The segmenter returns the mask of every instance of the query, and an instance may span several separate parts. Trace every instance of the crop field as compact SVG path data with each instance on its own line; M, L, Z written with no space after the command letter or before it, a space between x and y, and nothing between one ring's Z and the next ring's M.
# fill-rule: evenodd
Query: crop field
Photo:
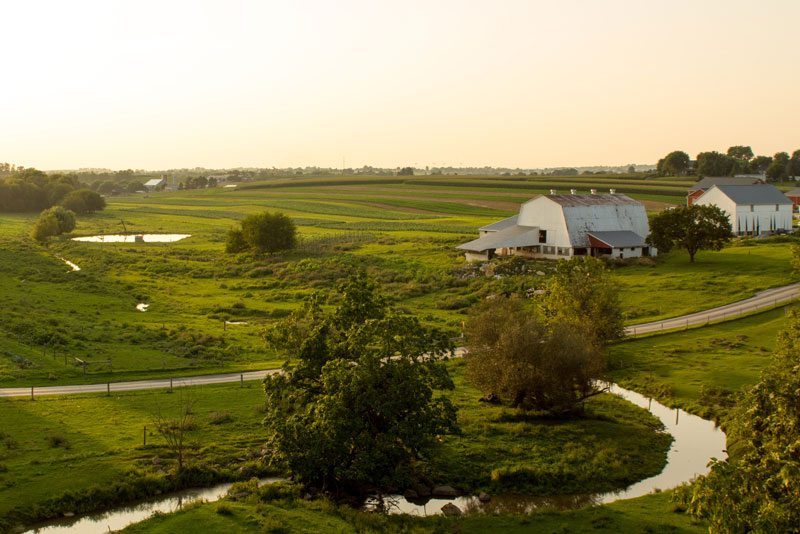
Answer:
M449 336L459 336L469 306L489 295L542 288L553 269L553 262L530 262L525 272L509 272L499 260L487 274L466 263L454 247L475 237L477 228L518 212L519 204L551 187L564 191L573 186L584 192L590 187L627 192L659 208L661 197L680 203L688 182L599 176L564 179L549 177L443 177L407 178L310 178L247 184L236 190L219 188L109 198L105 211L79 218L76 230L43 249L26 237L37 214L0 215L0 301L5 313L0 329L0 386L90 382L274 367L282 360L261 342L261 328L289 314L314 292L332 293L338 283L360 268L379 280L384 291L401 309L445 330ZM792 281L787 243L765 243L754 246L729 247L720 252L701 252L693 264L679 250L639 264L611 266L622 290L621 301L629 324L700 310L750 296L756 291ZM274 256L225 255L225 233L246 215L273 209L292 217L299 229L299 249ZM124 233L186 233L192 237L173 243L79 243L68 240L74 236ZM91 361L112 360L114 366L90 365L85 376L73 358ZM58 257L75 262L82 270L73 273ZM138 303L150 304L145 313L135 309Z

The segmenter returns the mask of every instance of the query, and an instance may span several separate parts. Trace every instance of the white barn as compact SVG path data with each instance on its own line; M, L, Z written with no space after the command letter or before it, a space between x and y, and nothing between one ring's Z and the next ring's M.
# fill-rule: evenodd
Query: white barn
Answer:
M695 204L717 206L728 216L734 235L756 235L775 232L779 230L792 231L792 214L793 202L776 188L768 183L759 185L714 185L695 200Z
M166 186L167 180L163 177L161 178L155 178L147 181L144 185L148 191L152 191L159 187Z
M623 194L554 194L537 196L521 205L519 214L479 229L479 238L459 246L469 261L486 260L498 255L517 255L526 257L554 259L588 255L598 257L626 258L655 255L656 251L644 242L650 231L644 205Z

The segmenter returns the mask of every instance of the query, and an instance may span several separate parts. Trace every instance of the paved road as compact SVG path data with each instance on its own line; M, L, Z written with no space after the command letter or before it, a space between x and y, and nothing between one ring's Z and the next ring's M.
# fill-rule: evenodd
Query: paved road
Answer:
M668 319L626 327L625 334L630 335L643 334L679 328L732 318L737 316L791 301L800 296L800 284L794 284L770 289L757 293L754 297L723 306L695 313Z
M12 397L78 394L112 392L119 392L189 386L261 380L268 374L279 372L279 368L268 370L174 378L82 385L48 386L29 388L0 388L0 397ZM800 296L800 285L798 283L762 291L752 298L704 311L674 318L626 327L626 335L644 334L701 324L713 321L722 320L791 301ZM463 346L455 349L455 357L463 356Z
M258 380L263 379L266 375L280 371L277 369L237 373L233 373L161 379L81 385L50 386L29 388L0 388L0 397L11 397L30 396L33 392L33 396L115 392L122 392L138 390L161 389L173 387L178 387Z

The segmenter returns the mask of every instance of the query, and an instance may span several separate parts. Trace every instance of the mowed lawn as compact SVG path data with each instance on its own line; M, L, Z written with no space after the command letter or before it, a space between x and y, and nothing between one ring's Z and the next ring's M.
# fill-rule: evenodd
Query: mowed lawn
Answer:
M621 385L655 397L662 403L682 408L707 418L723 417L735 400L734 394L758 382L761 371L770 363L778 332L788 324L787 312L795 306L787 306L735 320L695 329L639 339L625 340L608 347L610 378Z

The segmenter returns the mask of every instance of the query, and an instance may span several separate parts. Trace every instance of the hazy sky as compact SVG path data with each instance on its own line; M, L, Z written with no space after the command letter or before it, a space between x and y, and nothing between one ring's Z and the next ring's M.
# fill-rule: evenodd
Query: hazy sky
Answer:
M800 0L777 0L483 1L335 0L321 1L27 0L1 3L0 160L45 169L92 167L122 168L341 166L343 157L348 167L426 165L537 167L653 163L669 151L680 148L691 154L745 143L759 155L800 148Z

